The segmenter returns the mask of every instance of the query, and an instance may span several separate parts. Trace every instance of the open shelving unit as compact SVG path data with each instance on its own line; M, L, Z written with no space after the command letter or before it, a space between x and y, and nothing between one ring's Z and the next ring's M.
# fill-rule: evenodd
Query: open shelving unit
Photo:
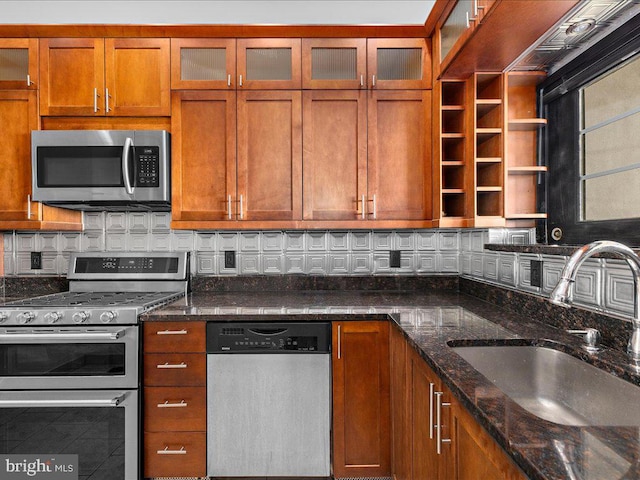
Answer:
M474 105L473 130L474 140L473 145L475 205L473 225L478 227L505 226L504 211L504 185L505 181L504 166L504 115L503 92L503 75L499 73L476 73L469 78L469 89L473 96L469 104Z
M535 227L535 220L546 219L546 213L538 211L536 199L538 186L543 180L542 176L546 173L548 167L538 164L538 140L541 129L547 125L546 119L537 117L537 86L547 75L543 72L510 72L505 75L505 109L508 113L507 127L506 158L507 171L505 187L505 217L508 226Z
M441 209L439 227L463 227L470 226L470 209L472 200L469 189L469 159L467 143L468 133L468 112L466 106L466 82L462 80L442 80L440 84L441 92L440 113L440 162L441 192L440 205Z

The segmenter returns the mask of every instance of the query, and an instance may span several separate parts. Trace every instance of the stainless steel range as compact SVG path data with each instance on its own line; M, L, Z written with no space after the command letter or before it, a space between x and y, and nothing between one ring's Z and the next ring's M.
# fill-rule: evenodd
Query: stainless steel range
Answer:
M2 458L8 455L41 456L43 462L62 455L77 455L79 479L139 480L140 476L139 446L140 372L139 358L140 352L139 315L183 296L188 288L189 265L187 253L76 253L71 256L69 269L70 291L7 303L0 306L0 479L4 468Z

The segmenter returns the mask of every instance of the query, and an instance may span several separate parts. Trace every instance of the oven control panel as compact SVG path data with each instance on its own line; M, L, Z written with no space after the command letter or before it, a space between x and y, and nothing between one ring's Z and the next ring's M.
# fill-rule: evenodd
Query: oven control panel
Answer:
M330 351L331 328L330 323L270 323L266 322L254 323L235 323L209 322L207 326L207 353L326 353Z

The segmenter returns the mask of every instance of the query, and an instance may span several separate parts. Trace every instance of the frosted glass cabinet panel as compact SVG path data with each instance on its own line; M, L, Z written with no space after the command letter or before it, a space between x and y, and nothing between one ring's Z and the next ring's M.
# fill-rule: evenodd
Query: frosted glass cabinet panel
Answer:
M403 39L368 39L367 47L368 87L374 89L430 89L432 85L431 72L431 39L409 38Z
M237 89L299 89L301 85L301 39L240 39L238 43L238 72Z
M0 89L37 89L38 63L37 51L38 39L0 39Z
M172 50L171 54L172 74L171 83L172 89L235 89L236 81L235 67L236 63L236 39L172 39Z
M366 62L366 39L303 39L302 65L303 75L303 88L326 89L356 89L365 88L367 79Z

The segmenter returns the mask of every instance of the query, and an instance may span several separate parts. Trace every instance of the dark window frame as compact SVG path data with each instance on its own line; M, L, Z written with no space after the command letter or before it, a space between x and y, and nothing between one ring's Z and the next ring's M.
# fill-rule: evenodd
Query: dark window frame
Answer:
M548 167L546 195L538 195L539 208L546 207L547 221L538 226L537 236L539 241L546 241L550 243L576 245L604 239L616 240L634 246L640 245L640 207L639 218L631 219L599 221L580 221L580 187L579 178L581 157L580 134L580 89L601 75L640 53L640 16L636 16L598 43L557 71L540 85L540 107L548 123L542 147L542 157ZM552 232L557 228L561 229L562 237L558 240L553 239Z

